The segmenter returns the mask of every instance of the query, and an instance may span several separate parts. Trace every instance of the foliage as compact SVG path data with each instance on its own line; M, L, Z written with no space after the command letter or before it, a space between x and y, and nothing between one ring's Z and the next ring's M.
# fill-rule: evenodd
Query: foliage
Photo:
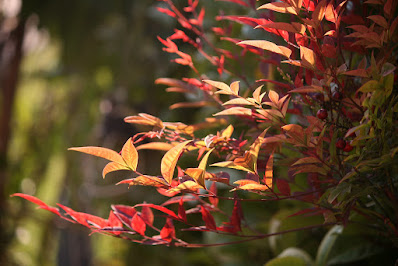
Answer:
M194 247L231 244L272 237L283 234L334 225L319 246L316 264L327 265L334 244L342 230L366 236L372 243L382 244L388 247L398 246L397 161L398 142L396 138L398 105L396 64L397 54L397 29L396 2L391 0L337 1L288 0L263 4L256 9L256 1L228 0L230 5L239 5L248 16L219 14L215 22L206 20L206 8L196 0L188 0L186 7L180 8L170 0L163 0L165 6L157 10L177 20L180 25L170 37L157 39L164 45L163 50L176 56L173 62L191 68L193 77L179 79L159 78L156 83L168 86L167 91L190 95L191 101L175 103L170 108L200 108L205 113L214 113L202 122L190 125L180 122L167 122L146 113L126 117L125 122L149 128L127 140L119 153L106 148L89 146L69 149L103 158L110 162L103 169L103 177L112 172L123 170L131 172L134 177L117 182L131 186L149 186L168 199L161 204L143 203L132 206L113 204L107 219L76 211L58 203L58 208L49 206L35 197L20 193L14 194L30 201L68 221L86 226L94 232L110 235L143 244ZM276 202L294 200L303 203L291 217L305 217L310 223L274 232L261 232L246 220L242 203L255 202ZM160 163L160 176L144 174L139 169L139 150L152 149L166 152ZM200 231L238 238L224 243L197 244L188 242L179 237L185 231ZM259 38L243 39L236 35L236 27L255 28ZM201 73L203 58L214 67L207 73ZM197 51L191 54L184 52L187 43ZM219 201L230 201L232 206L221 205ZM297 260L304 264L302 259L287 257L283 260ZM188 160L193 155L198 159L194 164Z

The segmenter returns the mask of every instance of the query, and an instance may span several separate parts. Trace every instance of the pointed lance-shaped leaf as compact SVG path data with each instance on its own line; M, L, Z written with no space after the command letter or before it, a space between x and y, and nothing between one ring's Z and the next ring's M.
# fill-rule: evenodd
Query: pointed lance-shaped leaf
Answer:
M61 216L59 212L58 208L53 207L49 206L45 203L39 199L33 196L21 193L15 193L10 196L13 197L15 196L23 198L35 204L39 205L39 208L47 210L52 212L58 215L59 216Z
M145 235L146 228L146 224L144 220L143 220L138 212L133 216L133 217L131 221L131 225L132 229L141 235Z
M289 13L295 15L297 15L297 12L295 8L291 5L287 3L283 2L271 2L273 3L268 3L261 6L256 9L266 9L282 13Z
M129 138L124 145L122 149L121 155L125 162L128 167L134 171L137 169L138 159L138 153L136 149L133 144L132 138Z
M242 41L236 44L241 45L249 45L262 49L279 54L284 56L289 59L292 52L289 48L283 46L279 46L272 42L267 41L263 40L245 40L247 41Z
M181 197L179 202L178 213L178 217L184 222L186 222L187 221L185 208L184 207L183 205L184 201L183 197Z
M212 230L217 230L216 224L214 218L211 214L206 208L201 205L200 207L201 209L202 219L205 223L207 229Z
M161 238L166 241L170 243L175 236L175 229L173 225L172 219L168 218L167 220L166 218L166 223L162 229L160 233Z
M104 168L102 172L102 175L104 179L106 175L111 172L122 170L131 170L128 167L115 162L109 162Z
M147 206L143 206L141 212L141 217L144 221L147 224L151 226L153 225L154 217L152 210Z
M271 155L270 155L266 165L265 175L263 181L263 183L267 185L270 189L272 188L273 180L273 155L274 153L272 151Z
M173 178L175 168L178 160L186 145L191 142L190 140L181 143L177 145L168 151L163 157L161 163L161 171L162 175L166 181L167 181L170 185Z
M74 147L67 149L70 150L76 151L92 155L106 159L110 161L118 163L123 166L127 166L125 162L120 154L112 150L107 148L90 146L85 146L87 147Z

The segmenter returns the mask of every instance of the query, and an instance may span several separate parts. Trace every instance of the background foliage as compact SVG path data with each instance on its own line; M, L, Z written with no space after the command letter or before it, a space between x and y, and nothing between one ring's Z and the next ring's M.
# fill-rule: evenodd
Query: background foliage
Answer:
M198 122L216 109L208 108L201 112L163 112L169 104L184 100L182 96L166 97L163 91L151 84L156 77L170 76L178 78L192 75L186 68L168 63L169 59L161 50L154 36L159 35L164 40L175 25L168 17L154 12L154 6L159 3L101 2L77 1L62 5L44 1L23 3L18 24L26 23L24 55L21 65L20 84L16 95L11 138L5 161L6 193L19 192L34 194L50 205L60 202L77 210L106 217L108 210L101 208L113 203L134 205L144 200L161 204L161 200L144 188L136 188L130 193L123 188L115 188L111 184L121 176L113 175L105 181L97 179L101 174L102 162L87 157L71 156L64 151L67 147L91 144L119 150L125 139L142 129L123 125L122 118L130 114L144 112L156 115L164 121ZM330 228L315 228L311 231L295 232L247 244L243 247L248 254L240 252L243 246L214 247L210 250L183 251L175 248L132 246L127 243L96 235L87 238L87 232L43 214L31 212L29 207L11 200L2 220L6 226L3 257L7 262L17 264L53 264L56 260L60 264L123 264L132 259L157 264L167 262L179 265L203 264L247 265L248 260L254 265L261 264L277 256L281 258L268 263L301 263L316 258L317 265L349 263L355 261L368 264L392 262L394 249L388 246L385 250L378 250L371 242L363 244L358 236L363 233L356 227L345 227L343 235L341 225ZM256 228L270 233L322 223L316 216L307 217L297 216L285 218L308 206L304 202L270 202L244 205L246 225L256 224ZM246 53L244 61L232 66L247 85L264 76L274 80L275 68L257 67L257 57ZM332 213L323 213L327 223L332 224L338 220L344 223L346 208L335 201L353 194L344 183L328 190L324 199L335 208ZM200 55L181 42L179 48L194 56L196 73L207 73L207 77L218 81L223 70L220 64L217 69L200 60ZM230 31L244 39L259 38L251 24L236 18L230 17L218 20L236 20L244 26L232 23ZM159 155L148 152L140 155L140 172L155 175L158 171ZM205 233L192 233L186 237L192 242L214 243L230 239ZM208 19L220 14L227 3L203 1ZM315 64L310 52L300 47L301 67L312 69ZM228 15L239 14L246 8L228 3ZM307 185L302 176L298 176L292 188L297 190ZM344 132L333 133L329 151L336 153L333 143L338 144L337 136ZM337 100L334 106L326 106L340 112L339 96L329 94ZM294 262L285 254L294 254L302 259ZM369 127L379 120L369 114ZM3 16L2 23L6 26L12 16ZM353 177L340 168L344 180ZM344 140L344 153L353 149ZM369 85L362 92L372 92L376 88ZM278 69L286 82L291 78ZM320 113L318 119L327 119L328 114ZM332 248L341 246L352 247L349 253L343 248ZM178 9L187 3L176 1ZM393 216L384 225L388 230ZM288 174L279 168L277 175ZM380 84L390 87L381 77ZM356 137L356 146L364 139ZM223 208L233 208L221 202ZM44 250L52 255L42 256ZM298 93L307 93L307 87ZM294 86L299 87L296 76ZM219 84L207 82L219 88ZM239 172L231 172L237 178ZM356 66L358 58L352 60ZM359 168L366 173L369 169ZM247 1L254 7L254 1ZM354 0L355 5L363 3ZM109 245L119 247L109 249ZM377 73L371 76L376 79Z

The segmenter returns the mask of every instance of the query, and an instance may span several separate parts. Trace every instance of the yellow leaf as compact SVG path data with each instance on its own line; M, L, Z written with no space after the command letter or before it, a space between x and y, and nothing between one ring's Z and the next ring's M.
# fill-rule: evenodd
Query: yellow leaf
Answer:
M178 186L168 190L168 192L178 192L183 190L196 191L198 189L202 188L199 184L193 181L189 180L178 185Z
M103 178L105 178L106 174L110 173L111 172L122 170L130 170L129 168L118 163L114 162L109 162L104 168L102 174Z
M232 99L222 104L225 105L254 105L254 103L253 103L248 100L244 98L236 98Z
M202 80L206 83L212 86L221 90L227 94L233 94L229 86L226 84L222 82L220 82L209 80Z
M192 141L188 140L177 145L168 151L163 157L161 161L161 171L162 175L166 181L170 184L173 178L174 171L178 160L180 155L183 151L186 145Z
M210 154L214 149L214 148L210 150L203 156L203 157L198 167L199 168L189 168L184 172L188 175L194 179L202 188L206 189L205 184L206 167L208 159Z
M257 8L258 9L267 9L282 13L288 13L292 14L297 15L297 13L294 7L293 8L290 4L282 2L275 2L271 3L265 4Z
M236 81L232 83L231 82L230 89L235 95L237 95L239 94L239 81Z
M113 150L101 147L88 146L86 147L74 147L67 149L70 150L76 151L92 155L106 159L110 161L118 163L123 166L127 166L123 159L121 155L114 151Z
M231 137L234 130L234 127L231 125L230 125L221 133L221 137L228 139Z
M132 138L129 138L124 145L121 153L124 160L129 168L135 171L137 169L138 159L138 153L132 142Z
M211 166L216 167L224 167L239 170L250 172L254 174L254 171L246 166L242 165L243 164L237 165L232 161L223 161L225 162L220 162L212 164Z
M246 40L248 41L244 41L237 43L238 45L243 44L245 45L249 45L262 49L279 54L284 56L288 58L290 58L290 56L292 52L289 48L283 46L279 46L272 42L267 41L263 40Z
M213 114L214 116L225 115L246 115L251 116L252 113L251 109L246 108L242 107L232 107L219 112L215 114Z

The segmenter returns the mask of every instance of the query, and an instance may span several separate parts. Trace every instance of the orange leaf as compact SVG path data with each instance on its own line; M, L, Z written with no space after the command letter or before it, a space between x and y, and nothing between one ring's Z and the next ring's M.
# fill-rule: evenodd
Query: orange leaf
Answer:
M284 56L288 58L290 58L290 56L292 52L289 48L283 46L279 46L272 42L267 41L263 40L249 40L245 41L242 41L236 44L241 45L239 44L249 45L262 49L279 54Z
M119 163L120 165L128 167L120 154L110 149L101 147L88 146L86 147L74 147L67 149L70 150L76 151L92 155L106 159L113 162Z
M247 184L239 187L238 189L243 190L255 190L264 191L269 189L271 187L268 187L268 186L257 183L249 183L251 184Z
M152 150L156 150L167 151L174 147L175 145L169 143L161 142L152 142L144 144L143 144L135 148L138 150L148 149Z
M148 114L143 113L139 113L139 115L137 116L130 116L125 118L124 121L127 123L139 124L143 125L147 125L156 126L160 128L163 128L163 124L161 120L158 118Z
M138 176L135 178L123 180L117 183L116 185L127 183L131 186L136 185L146 186L161 187L166 187L169 185L162 179L154 176L144 175L140 175L142 176Z
M271 22L266 24L260 25L254 28L258 28L260 27L266 29L266 28L270 28L280 30L284 30L289 32L296 33L304 34L306 30L304 25L299 23L294 23L276 22Z
M166 181L167 181L170 185L173 178L175 168L178 160L186 145L192 141L188 140L177 145L168 151L163 157L161 161L161 171L162 175Z
M269 91L269 95L268 95L271 101L276 105L277 105L279 100L279 96L275 91L271 90Z
M303 63L311 68L315 68L315 60L316 56L314 52L310 49L303 46L300 46L300 57Z
M236 181L233 183L239 185L237 186L242 186L248 184L257 184L259 183L251 179L241 179Z
M138 161L138 153L132 142L132 138L129 138L124 145L121 153L123 158L125 162L129 168L135 171L137 169Z
M104 179L106 175L107 174L111 172L122 170L131 170L128 167L115 162L109 162L104 168L102 172L102 175Z
M317 24L321 21L323 20L325 14L326 0L323 0L317 4L315 9L313 13L312 14L312 18Z
M265 184L270 188L272 188L273 180L273 153L270 154L272 155L270 155L266 165L265 175L263 179L264 184Z
M377 24L386 29L388 28L388 23L385 18L379 15L371 15L373 16L368 16L367 18L372 20L373 21Z

